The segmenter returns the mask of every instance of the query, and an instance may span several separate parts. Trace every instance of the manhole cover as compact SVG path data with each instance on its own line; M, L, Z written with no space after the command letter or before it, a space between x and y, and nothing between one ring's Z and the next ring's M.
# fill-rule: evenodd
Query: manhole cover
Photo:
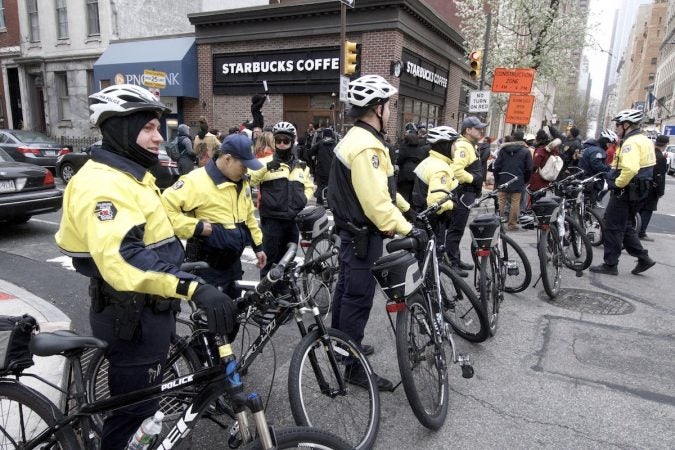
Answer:
M562 288L555 299L550 299L543 290L539 293L540 298L551 304L565 309L593 314L610 315L620 315L632 313L635 309L632 304L618 297L611 295L588 290L576 289L566 289Z

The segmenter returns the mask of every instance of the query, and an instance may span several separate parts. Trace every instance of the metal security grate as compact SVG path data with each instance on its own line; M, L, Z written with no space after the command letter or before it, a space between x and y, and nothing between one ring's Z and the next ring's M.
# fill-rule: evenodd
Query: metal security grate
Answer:
M555 306L566 309L585 313L605 315L620 315L632 313L635 309L633 305L624 299L611 295L594 291L579 289L560 289L560 294L554 299L550 299L543 291L538 295L541 299Z

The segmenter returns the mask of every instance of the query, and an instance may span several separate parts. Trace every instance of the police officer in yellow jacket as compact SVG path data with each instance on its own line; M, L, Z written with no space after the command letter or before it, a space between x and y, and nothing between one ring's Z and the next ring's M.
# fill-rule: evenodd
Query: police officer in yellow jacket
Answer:
M183 176L170 188L164 191L162 199L177 236L188 241L187 251L189 259L206 261L210 267L197 272L207 283L218 287L231 297L239 296L233 282L242 279L243 272L240 258L246 246L252 246L257 256L259 269L265 266L266 258L262 244L263 238L254 215L254 207L246 169L259 170L264 166L251 153L251 140L243 134L232 134L225 139L220 149L206 165Z
M308 164L296 157L293 151L296 135L295 127L290 122L279 122L271 128L274 135L274 154L260 159L263 164L261 169L251 173L251 186L260 186L260 223L263 233L263 246L267 255L267 263L260 271L260 278L264 277L274 264L279 262L286 252L286 248L290 242L297 243L300 236L300 231L295 223L295 217L306 206L307 202L314 192L314 184L310 178Z
M394 233L413 236L423 245L426 239L426 232L412 227L397 205L404 210L409 210L409 206L395 191L394 169L383 137L384 125L388 122L390 113L388 100L398 91L382 77L375 75L366 75L349 83L348 96L351 104L350 115L356 119L354 125L336 147L328 185L328 199L341 240L339 257L340 271L332 305L332 327L343 331L361 345L372 304L376 285L370 269L375 260L381 256L383 251L383 233L390 236ZM359 363L347 367L345 375L348 382L364 387L368 381L366 373ZM377 377L379 390L392 390L392 384L388 379ZM368 346L363 353L372 353L372 347Z
M619 149L617 149L607 181L611 194L604 216L605 228L603 237L604 253L604 263L590 268L591 272L614 275L618 275L618 263L623 245L629 255L639 258L631 273L636 274L644 272L655 264L641 244L635 229L634 217L641 203L646 200L653 175L653 170L656 163L653 143L640 130L640 124L644 116L641 110L629 109L620 112L613 120L616 124L616 133L622 141Z
M469 116L462 121L461 128L461 135L454 143L452 147L452 167L456 177L460 184L457 190L457 197L446 236L446 250L450 267L463 277L469 276L465 270L473 270L473 264L462 262L460 256L460 243L466 227L470 211L466 205L472 205L477 195L481 194L483 179L482 168L477 145L483 134L483 130L488 125L481 122L477 117Z
M90 96L91 123L100 127L103 137L101 149L92 151L91 158L71 181L65 190L61 223L55 237L60 250L73 258L73 265L78 272L90 278L90 324L94 335L109 342L106 355L109 361L108 382L111 395L121 394L162 382L162 368L169 350L170 338L175 331L175 310L180 298L192 299L206 314L211 331L226 335L235 329L235 310L232 301L215 287L198 283L195 276L181 271L179 267L184 258L183 248L175 233L160 201L160 193L148 168L158 162L159 148L163 139L159 132L159 117L170 109L157 101L148 90L134 85L114 85ZM105 420L102 433L102 449L123 449L131 436L144 420L159 408L158 400L144 402L119 410Z
M418 212L441 199L449 192L455 189L459 184L455 177L450 157L452 144L458 137L458 133L450 126L440 126L429 129L427 135L427 141L431 146L428 157L420 162L414 171L416 175L412 194L412 207ZM441 225L440 234L447 226L447 213L452 210L454 205L452 201L448 201L441 206L437 214L436 224Z

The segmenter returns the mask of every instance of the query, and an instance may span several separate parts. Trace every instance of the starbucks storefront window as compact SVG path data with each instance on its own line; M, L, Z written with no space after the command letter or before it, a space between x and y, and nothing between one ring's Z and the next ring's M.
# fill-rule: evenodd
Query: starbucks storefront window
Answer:
M429 127L437 125L440 119L440 106L404 96L399 96L399 118L397 126L397 134L401 137L406 124L411 122L417 125L421 123Z

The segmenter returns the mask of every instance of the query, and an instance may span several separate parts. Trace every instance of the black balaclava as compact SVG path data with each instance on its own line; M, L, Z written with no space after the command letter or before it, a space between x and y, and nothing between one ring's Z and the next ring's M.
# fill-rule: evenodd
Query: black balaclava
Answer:
M157 118L157 114L152 111L141 111L125 116L116 116L106 119L100 126L103 138L102 141L102 147L108 151L129 159L141 165L146 169L158 163L158 155L155 154L139 146L136 142L138 135L145 125L153 119Z
M610 142L608 138L604 137L600 137L597 142L598 144L603 150L607 150L609 142Z
M285 136L291 139L291 145L286 149L282 150L275 146L275 153L280 161L288 163L291 159L293 155L292 151L294 146L295 136L289 134L283 133L276 133L275 137L279 135Z
M451 150L453 142L454 141L438 141L431 145L431 149L451 159Z

